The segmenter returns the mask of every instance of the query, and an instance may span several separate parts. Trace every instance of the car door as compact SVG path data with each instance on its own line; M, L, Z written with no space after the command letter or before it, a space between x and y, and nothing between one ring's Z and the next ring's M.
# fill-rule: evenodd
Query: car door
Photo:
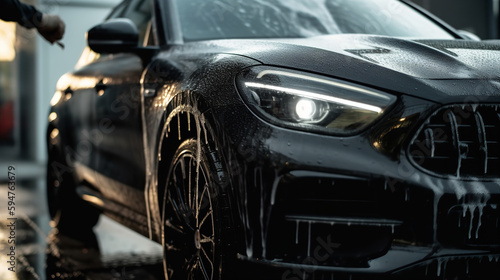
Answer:
M95 100L94 104L95 120L94 125L97 129L97 133L94 137L95 155L95 185L105 197L140 213L145 213L144 187L145 183L145 163L143 141L141 103L141 90L140 81L144 67L142 61L137 55L124 53L110 56L100 62L98 75L99 79L95 86ZM140 42L143 42L150 27L152 6L148 0L130 0L124 12L115 16L131 19L136 25L140 34Z

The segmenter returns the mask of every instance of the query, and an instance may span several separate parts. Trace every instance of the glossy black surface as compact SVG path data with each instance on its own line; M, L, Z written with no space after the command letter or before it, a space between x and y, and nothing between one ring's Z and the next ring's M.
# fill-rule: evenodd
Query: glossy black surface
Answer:
M101 53L127 52L136 47L139 40L139 34L137 28L132 21L123 19L115 19L97 26L88 31L87 38L89 46L95 51Z
M214 263L224 269L209 269L223 274L236 262L270 270L257 278L271 277L289 279L371 277L414 279L495 279L499 271L500 245L491 232L498 232L500 178L477 174L473 177L453 173L437 175L424 164L415 162L420 151L433 158L432 147L441 140L447 140L457 159L467 159L483 140L467 140L475 131L461 131L466 124L473 123L492 134L491 143L481 146L493 151L499 148L500 126L488 121L500 113L500 76L496 62L500 56L500 43L453 40L416 40L376 35L342 34L292 39L232 39L181 43L181 29L165 23L177 22L171 1L155 2L156 18L144 48L139 47L136 52L97 56L86 65L61 77L54 99L48 133L49 150L65 154L60 160L74 178L75 189L82 198L115 219L156 241L174 244L175 233L194 223L191 215L218 213L212 229L216 236L201 236L197 227L188 235L186 249L195 246L201 255L200 242L212 240L216 245ZM309 107L282 108L288 98L294 102L305 96L321 107L336 112L325 116L343 122L328 133L334 121L316 122L300 115ZM446 104L456 108L454 117L447 115L436 123L449 130L449 139L442 139L421 127ZM212 192L210 206L196 208L198 196L193 197L192 186ZM316 84L331 84L346 91L313 92L323 87ZM417 150L409 148L423 129L425 137ZM195 158L187 165L178 160L185 152ZM377 108L374 95L391 97ZM491 114L483 116L478 107L491 106ZM178 275L179 268L168 267L166 275ZM362 127L342 134L338 129L354 126ZM377 117L356 119L352 114L364 116L375 112ZM177 43L157 46L164 37ZM361 91L373 97L348 97ZM171 206L175 209L171 217L162 213ZM443 28L451 37L460 38L453 30ZM244 86L258 88L262 92L245 91ZM264 116L257 106L269 106ZM287 124L282 120L299 122L300 127ZM154 37L155 29L168 32ZM303 84L291 81L290 77L304 80ZM166 244L166 255L175 248ZM313 125L323 125L325 129L314 129ZM298 114L285 115L294 108ZM206 176L199 181L198 171ZM467 105L471 110L457 110ZM57 181L55 187L68 183ZM143 56L145 50L154 57ZM261 76L271 76L267 82ZM207 278L217 279L216 273Z

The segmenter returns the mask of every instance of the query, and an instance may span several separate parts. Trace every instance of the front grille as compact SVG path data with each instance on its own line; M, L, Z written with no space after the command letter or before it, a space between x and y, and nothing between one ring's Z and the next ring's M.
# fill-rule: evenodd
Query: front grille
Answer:
M470 177L489 178L500 176L500 111L497 105L453 105L442 108L428 119L410 145L409 152L411 158L415 164L431 172L443 175L451 175L464 178Z

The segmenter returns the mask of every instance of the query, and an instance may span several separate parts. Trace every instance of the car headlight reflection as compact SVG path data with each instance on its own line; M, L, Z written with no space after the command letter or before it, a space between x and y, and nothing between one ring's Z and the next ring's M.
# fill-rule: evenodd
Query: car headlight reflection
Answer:
M315 118L318 114L319 116L316 104L313 100L303 98L305 99L300 99L296 102L295 109L295 113L297 114L298 120L298 121L303 120L311 120L315 119Z
M258 66L249 69L240 74L237 79L237 84L242 97L253 110L259 115L270 122L287 127L310 131L322 132L330 134L349 135L360 132L376 120L396 101L396 97L382 92L342 81L311 74L307 74L291 70L284 70L272 67Z

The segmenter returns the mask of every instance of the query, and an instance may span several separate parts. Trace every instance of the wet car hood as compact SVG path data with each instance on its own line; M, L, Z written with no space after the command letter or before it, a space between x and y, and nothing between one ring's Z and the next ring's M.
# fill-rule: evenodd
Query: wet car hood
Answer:
M310 39L300 39L290 43L317 48L362 59L375 65L417 78L426 79L500 79L500 70L498 63L500 56L500 41L482 42L458 40L432 40L424 41L400 39L392 37L357 35L345 35L341 36L323 36Z
M430 40L413 40L371 35L329 35L303 39L255 40L244 42L245 49L241 49L241 40L218 41L215 45L233 48L238 46L237 50L228 50L229 52L247 56L266 64L293 68L327 75L379 88L421 97L438 102L453 101L453 97L477 94L488 97L500 97L500 91L500 41ZM481 84L481 91L473 90Z

